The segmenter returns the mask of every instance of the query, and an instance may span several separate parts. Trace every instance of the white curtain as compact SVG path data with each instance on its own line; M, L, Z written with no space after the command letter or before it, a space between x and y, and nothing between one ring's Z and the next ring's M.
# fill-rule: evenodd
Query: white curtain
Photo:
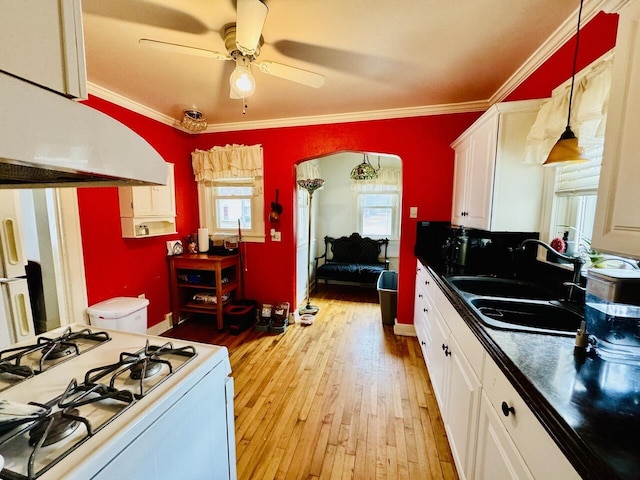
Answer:
M263 177L263 150L261 145L254 145L250 146L233 144L235 145L215 146L208 151L200 150L196 150L192 152L192 165L196 181L209 183L219 179L250 178Z
M401 169L393 168L381 168L377 173L377 178L370 180L351 180L351 190L355 192L382 191L399 191L402 184L402 174Z
M602 152L610 87L613 58L612 53L607 55L576 75L572 106L570 126L578 138L579 145L584 148L584 155L590 158L595 158L601 156ZM556 89L550 98L541 105L535 122L528 135L525 163L536 164L543 164L551 149L565 130L569 105L570 81Z
M319 166L311 161L307 161L301 163L296 166L296 180L302 180L309 179L322 178Z

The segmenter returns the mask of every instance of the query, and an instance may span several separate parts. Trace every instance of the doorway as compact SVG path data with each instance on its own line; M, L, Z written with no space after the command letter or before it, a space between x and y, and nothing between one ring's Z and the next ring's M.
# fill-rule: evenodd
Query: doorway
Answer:
M402 196L402 161L397 155L363 152L341 151L301 162L297 167L297 178L305 178L311 165L325 181L323 187L314 193L311 232L311 278L313 283L315 264L314 258L325 252L323 238L327 236L338 237L357 232L364 236L390 238L389 249L390 269L397 270L398 266ZM297 244L296 259L296 300L298 305L302 304L306 298L307 268L308 193L299 187L297 191L296 219ZM361 200L367 193L371 196L378 192L393 192L397 199L394 205L383 206L372 215L374 208L366 208ZM379 173L377 180L353 182L350 177L351 171L364 160L365 153L370 163ZM378 230L379 235L367 225L379 222L390 222L391 228L389 232ZM362 223L365 216L370 219L368 224ZM315 288L311 282L311 292Z

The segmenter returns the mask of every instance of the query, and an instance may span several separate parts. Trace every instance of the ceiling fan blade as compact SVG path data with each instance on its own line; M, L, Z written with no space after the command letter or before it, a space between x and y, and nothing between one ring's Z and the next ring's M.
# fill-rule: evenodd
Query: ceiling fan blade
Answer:
M177 53L200 56L217 60L231 60L229 56L219 52L193 47L150 39L139 39L139 44L149 47Z
M237 7L236 36L236 45L242 54L250 56L256 52L268 11L268 7L259 0L237 0Z
M325 77L320 74L298 68L270 61L259 62L253 62L262 72L288 80L315 88L319 88L324 85Z

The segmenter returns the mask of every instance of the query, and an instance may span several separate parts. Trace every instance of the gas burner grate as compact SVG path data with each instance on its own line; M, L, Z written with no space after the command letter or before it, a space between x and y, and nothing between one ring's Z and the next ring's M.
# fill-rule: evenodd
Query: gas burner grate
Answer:
M2 478L26 480L35 480L46 472L120 415L137 401L130 390L118 390L102 384L80 384L74 379L69 384L63 394L43 405L32 403L45 409L45 413L34 421L15 428L12 433L4 436L0 442L0 450L5 456L6 463ZM27 456L20 456L18 461L11 459L10 452L29 452Z
M87 328L76 331L72 331L71 327L67 327L58 337L52 338L42 336L37 339L36 343L23 346L13 347L0 351L0 364L10 364L18 368L30 368L34 374L38 374L69 359L77 356L111 339L107 332L94 332ZM0 374L6 372L16 374L8 368L4 370L0 366ZM26 366L27 362L33 365Z
M172 343L168 342L160 346L150 345L148 339L144 348L134 353L124 352L120 354L118 362L89 370L85 376L85 384L93 384L97 382L108 382L111 388L127 388L132 390L136 398L142 398L196 356L196 349L192 346L174 348Z

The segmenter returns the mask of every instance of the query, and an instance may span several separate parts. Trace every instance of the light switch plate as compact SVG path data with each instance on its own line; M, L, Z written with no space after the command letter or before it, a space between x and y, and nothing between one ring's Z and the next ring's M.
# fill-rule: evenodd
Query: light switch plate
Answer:
M410 207L409 217L412 218L417 218L418 211L418 207L414 206L412 207Z

